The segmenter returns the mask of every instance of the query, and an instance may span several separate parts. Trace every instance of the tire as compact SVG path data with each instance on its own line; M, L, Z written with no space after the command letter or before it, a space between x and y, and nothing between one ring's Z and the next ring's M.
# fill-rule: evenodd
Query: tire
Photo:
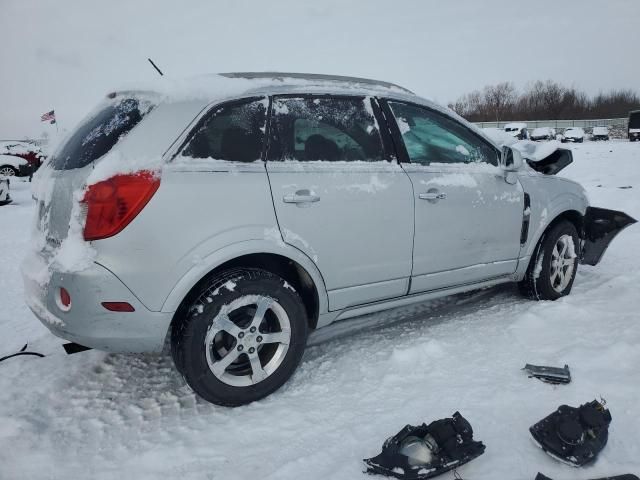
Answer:
M535 249L524 278L519 284L520 292L527 297L536 300L555 300L569 294L574 281L578 266L578 255L579 237L575 226L566 220L562 220L549 227L543 235ZM556 252L560 255L562 247L566 243L567 249L561 257L565 263L558 268L554 262Z
M9 165L3 165L1 166L0 167L0 175L7 176L16 176L18 175L18 171L13 167Z
M190 387L206 401L223 406L238 406L258 400L274 392L290 378L300 362L306 345L308 330L308 320L303 301L295 290L280 277L265 270L241 268L229 271L213 279L204 286L195 300L173 323L171 335L171 352L176 367ZM258 308L265 314L254 317Z

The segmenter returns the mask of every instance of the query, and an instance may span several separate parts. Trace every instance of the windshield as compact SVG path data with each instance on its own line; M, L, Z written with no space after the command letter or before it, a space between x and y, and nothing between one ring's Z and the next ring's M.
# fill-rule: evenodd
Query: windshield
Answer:
M640 111L636 111L638 112L634 112L630 113L629 120L629 128L633 128L637 129L640 128Z
M101 109L93 116L76 130L56 153L53 158L51 164L55 170L69 170L83 167L105 155L120 139L134 128L151 109L150 104L133 98L125 98L117 100Z

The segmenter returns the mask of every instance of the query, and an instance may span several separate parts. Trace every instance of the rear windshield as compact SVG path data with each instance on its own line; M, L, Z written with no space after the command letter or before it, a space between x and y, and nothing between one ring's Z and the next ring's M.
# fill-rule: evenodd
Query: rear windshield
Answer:
M101 109L93 116L79 127L56 153L51 162L54 169L59 170L69 170L83 167L105 155L120 139L134 128L151 109L151 104L132 98L126 98L117 100Z
M640 111L638 112L634 112L630 113L629 120L629 128L640 128Z

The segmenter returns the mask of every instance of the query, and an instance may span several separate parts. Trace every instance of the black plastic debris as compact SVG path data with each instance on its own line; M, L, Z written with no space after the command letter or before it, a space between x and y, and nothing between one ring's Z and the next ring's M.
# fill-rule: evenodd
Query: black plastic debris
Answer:
M20 350L19 352L1 357L0 358L0 362L1 362L8 359L19 356L34 356L42 358L42 357L46 356L37 352L30 352L26 351L28 344L25 344Z
M91 348L72 342L71 342L63 344L64 351L69 355L85 351L91 350Z
M473 431L471 425L459 412L455 412L452 417L434 421L428 425L424 424L417 426L406 425L400 432L384 441L381 454L363 461L367 466L367 473L384 475L406 480L415 480L428 479L454 469L466 463L484 453L485 446L482 442L473 440Z
M636 475L632 474L620 474L622 475L609 476L596 479L591 480L640 480ZM534 480L552 480L551 478L544 475L540 473L538 473Z
M554 384L567 384L571 382L571 377L568 365L565 364L564 368L545 366L539 366L530 364L526 364L523 369L527 372L530 378L537 378L547 383Z
M532 426L530 432L535 442L549 455L562 462L574 466L581 466L594 461L607 442L608 438L608 428L612 418L609 410L605 408L604 404L595 400L577 407L578 408L562 405L551 414Z

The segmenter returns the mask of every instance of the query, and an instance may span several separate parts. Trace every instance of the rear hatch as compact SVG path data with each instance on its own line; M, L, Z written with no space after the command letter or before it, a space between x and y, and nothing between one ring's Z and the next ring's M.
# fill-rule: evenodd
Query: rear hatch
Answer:
M66 140L48 161L46 167L39 172L34 192L38 206L38 229L46 243L46 250L56 250L77 222L73 215L74 208L79 209L87 179L99 161L116 146L118 142L133 130L154 106L153 102L148 98L110 94L107 100L88 116Z

